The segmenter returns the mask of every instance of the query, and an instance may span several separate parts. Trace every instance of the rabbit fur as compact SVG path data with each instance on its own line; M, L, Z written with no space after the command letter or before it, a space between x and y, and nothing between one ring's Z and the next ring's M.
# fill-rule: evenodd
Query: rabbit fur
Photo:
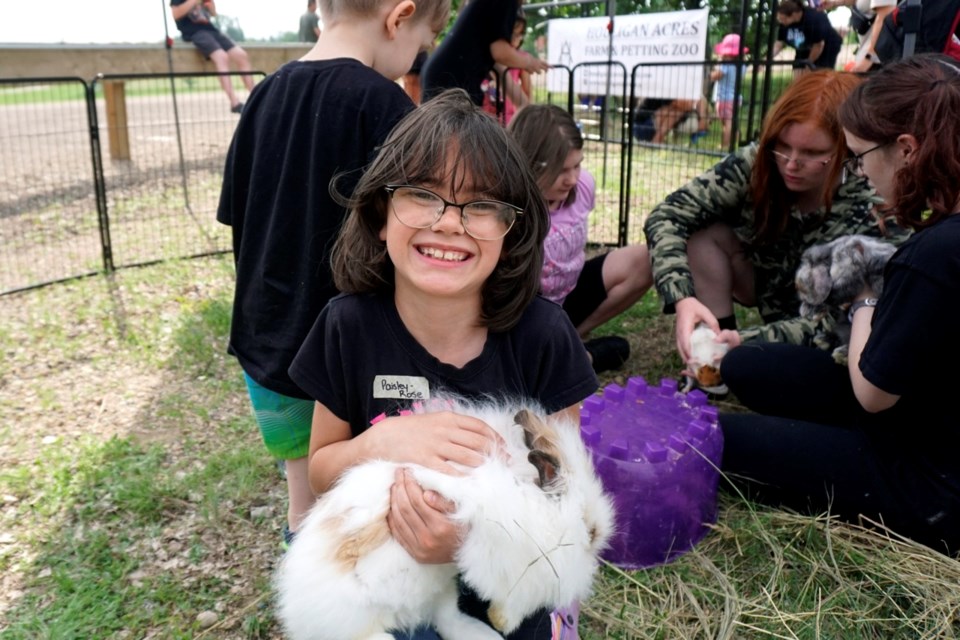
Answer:
M698 323L690 337L690 351L691 357L686 367L693 375L694 380L688 382L691 389L697 386L709 393L718 394L726 394L728 389L722 380L720 372L720 362L729 349L729 344L716 342L717 333L704 323Z
M802 255L795 280L798 296L801 302L800 313L802 317L819 320L829 315L830 311L845 307L867 286L878 296L882 293L884 267L897 248L893 245L877 238L855 234L840 237L828 243L810 246ZM845 363L850 335L850 324L844 313L839 315L832 332L828 334L822 332L815 337L816 344L829 348L834 346L833 357L838 363Z
M279 617L290 640L393 638L386 630L411 629L426 622L446 640L502 638L493 628L457 610L458 576L490 605L488 617L500 633L509 633L536 610L561 607L589 595L599 556L613 531L614 515L612 502L604 492L579 433L578 421L559 415L542 420L543 408L529 402L469 402L448 396L414 409L414 414L443 409L480 418L500 434L506 443L506 452L492 452L479 467L464 469L465 476L446 475L420 466L379 460L360 463L344 472L332 488L318 498L279 565L275 578ZM464 537L453 564L425 565L414 561L391 536L385 519L396 468L408 467L420 485L457 503L452 518L463 525Z

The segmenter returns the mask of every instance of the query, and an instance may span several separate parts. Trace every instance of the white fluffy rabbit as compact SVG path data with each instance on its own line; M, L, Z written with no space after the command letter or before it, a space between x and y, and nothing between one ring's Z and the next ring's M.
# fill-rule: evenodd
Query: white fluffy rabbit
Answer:
M716 394L728 394L728 388L723 382L720 373L720 364L723 357L729 350L729 344L715 341L717 334L707 325L699 322L690 337L690 359L687 364L687 370L691 372L693 380L688 381L686 385L688 390L698 386L708 392Z
M431 624L445 640L502 638L497 631L457 610L457 576L491 604L487 615L501 633L509 633L534 611L559 607L589 596L599 555L612 533L614 513L579 435L579 423L564 417L541 418L543 409L529 403L472 403L448 398L429 405L476 417L486 422L505 439L508 457L494 452L479 466L460 476L447 475L421 467L384 461L365 462L347 470L332 488L318 499L282 560L275 577L279 617L290 640L346 640L391 637L386 630L411 629L422 623ZM453 500L457 506L452 518L462 523L465 534L453 565L422 565L413 560L391 536L386 521L390 490L397 466L409 467L420 485Z

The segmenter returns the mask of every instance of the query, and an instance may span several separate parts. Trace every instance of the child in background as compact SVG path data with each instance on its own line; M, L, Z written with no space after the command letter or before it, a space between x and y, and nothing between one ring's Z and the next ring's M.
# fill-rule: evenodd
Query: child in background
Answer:
M414 106L395 80L409 70L418 51L427 49L449 16L449 0L381 0L368 9L369 2L320 0L325 27L313 48L302 59L286 64L261 82L251 96L237 126L227 157L217 219L231 226L237 275L229 349L241 364L256 418L269 453L285 462L289 504L284 536L288 542L314 498L307 481L307 455L313 407L312 398L288 377L288 367L321 309L336 292L329 269L329 252L346 212L329 194L328 184L335 173L348 172L354 182L394 125Z
M498 64L492 72L490 79L484 81L483 86L484 96L483 109L489 113L497 116L497 107L498 87L503 101L503 123L508 125L517 110L528 104L531 96L531 85L529 72L519 68L507 68ZM511 44L521 54L525 56L529 55L521 49L526 31L527 21L521 9L518 13L513 33ZM498 82L498 78L502 78L502 82Z
M474 467L496 442L493 430L479 420L445 412L416 417L403 415L413 401L447 390L472 399L506 396L533 398L549 411L579 415L579 403L599 386L576 331L560 308L537 296L543 243L550 221L544 202L522 156L501 126L474 104L465 92L454 88L424 103L397 126L353 192L350 214L333 249L332 262L336 285L342 292L321 313L289 370L292 378L316 400L310 446L309 477L314 492L323 493L349 465L373 458L418 464L452 474L452 462ZM387 521L394 538L419 562L452 562L459 534L446 515L452 506L432 492L424 493L406 473L398 473ZM509 638L551 639L551 616L547 610L526 620ZM485 621L487 606L469 591L461 596L461 609Z
M524 152L550 211L550 230L545 241L544 260L541 282L543 295L563 307L583 340L593 329L626 310L641 298L652 285L651 269L645 244L618 248L586 260L585 252L589 217L595 202L595 182L590 173L582 168L584 142L580 131L571 115L555 105L530 105L519 111L508 129ZM621 337L610 336L585 341L585 346L591 357L594 370L600 372L621 366L629 355L629 343Z
M734 102L738 99L736 93L736 85L737 65L729 61L736 60L740 55L740 36L736 34L727 34L714 48L714 52L722 62L711 74L710 79L716 83L716 96L715 105L717 116L722 124L722 144L721 149L726 150L730 149L734 108ZM749 54L749 49L745 46L742 50L743 55Z

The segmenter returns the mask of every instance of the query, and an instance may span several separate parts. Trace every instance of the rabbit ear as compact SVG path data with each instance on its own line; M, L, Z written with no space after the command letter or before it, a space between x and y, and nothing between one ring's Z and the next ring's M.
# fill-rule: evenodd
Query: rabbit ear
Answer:
M540 450L531 450L527 457L528 461L537 469L539 478L538 484L541 488L545 488L551 485L557 479L559 467L559 463L556 458L545 452Z
M539 487L545 488L556 480L558 472L561 467L559 451L555 439L555 434L543 419L526 409L522 409L515 415L514 420L524 430L524 443L530 451L527 458L530 463L537 469L539 477Z

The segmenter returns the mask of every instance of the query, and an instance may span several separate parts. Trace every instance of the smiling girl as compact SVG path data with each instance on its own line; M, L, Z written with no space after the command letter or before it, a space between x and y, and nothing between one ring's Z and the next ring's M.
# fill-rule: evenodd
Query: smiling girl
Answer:
M316 400L309 453L309 478L314 492L323 493L348 466L371 458L414 463L451 474L455 463L474 467L497 441L493 430L480 420L448 412L408 417L410 405L444 390L473 399L505 396L534 399L550 411L579 415L579 403L599 386L577 332L561 309L538 296L543 240L549 225L547 209L523 158L497 121L477 108L465 92L456 88L431 99L400 122L352 194L351 211L333 250L332 265L336 285L343 294L329 301L290 368L291 377ZM447 517L450 506L403 475L394 488L388 522L393 536L419 562L451 562L459 534ZM550 617L546 611L525 621L510 638L551 638ZM468 597L464 610L482 618L486 610L477 597Z

